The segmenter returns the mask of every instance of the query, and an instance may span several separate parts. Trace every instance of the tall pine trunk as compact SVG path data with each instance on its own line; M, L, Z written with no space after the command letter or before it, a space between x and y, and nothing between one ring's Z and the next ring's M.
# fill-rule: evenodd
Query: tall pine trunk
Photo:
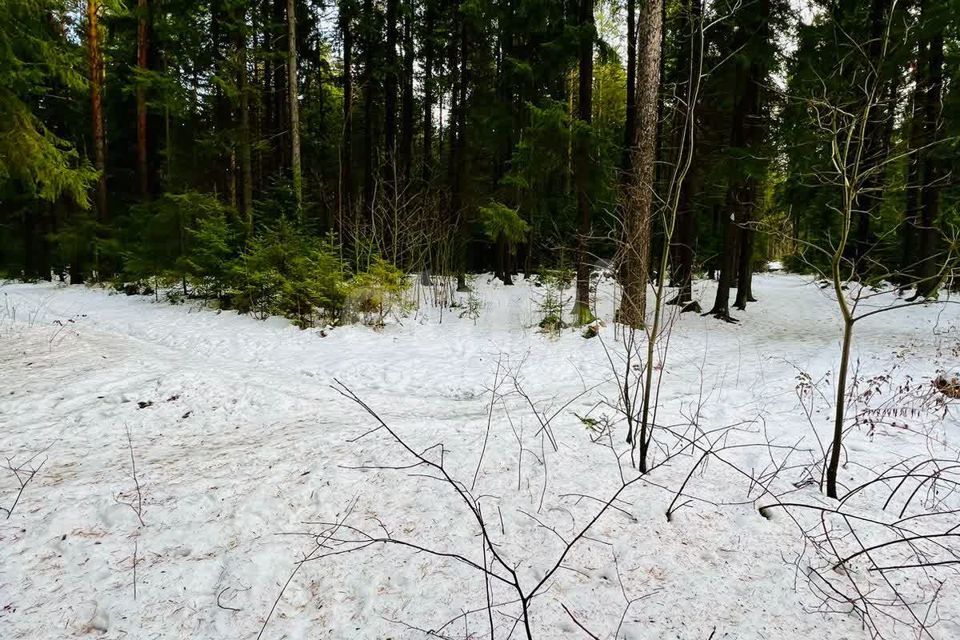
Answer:
M883 98L875 97L882 102L873 106L871 110L873 117L866 123L864 149L861 170L866 177L853 205L857 216L856 232L853 244L854 269L858 276L866 275L868 261L865 257L871 248L871 222L878 214L882 200L883 172L878 168L885 162L889 144L884 140L886 132L891 131L887 124L894 116L894 106L882 104ZM869 16L869 39L866 48L867 63L874 66L868 73L886 76L886 71L880 63L883 51L883 46L892 0L872 0ZM888 86L894 83L894 76L875 82L876 86ZM863 100L871 99L868 95Z
M353 121L353 69L352 65L353 45L353 27L352 23L353 11L352 0L341 0L339 20L343 47L343 127L341 143L339 196L338 212L341 218L340 225L344 224L343 215L352 216L353 190L352 163Z
M734 305L742 311L752 299L751 290L752 276L753 218L760 192L759 182L751 168L741 168L740 174L733 178L728 188L721 272L714 304L709 314L727 321L733 321L730 315L729 290L737 280L738 294ZM733 84L735 95L731 126L730 147L749 155L742 160L747 162L758 154L757 149L767 131L761 89L767 79L768 61L755 54L752 58L738 63ZM738 51L748 46L752 37L756 45L766 46L771 36L769 25L771 0L759 0L753 10L758 13L748 15L748 22L741 25L733 44L733 51Z
M624 247L623 291L619 318L622 323L635 328L644 327L646 312L646 291L650 260L657 130L658 126L658 98L660 82L663 0L641 0L638 30L636 94L635 105L636 131L630 146L630 170L625 190L624 225L626 232Z
M287 59L290 131L291 171L294 195L297 209L297 215L300 215L303 199L301 164L299 112L297 69L298 61L296 31L296 17L295 0L287 0L287 7L286 11L288 44Z
M412 150L414 134L414 52L413 25L415 17L413 0L408 0L405 7L404 18L403 53L403 87L401 121L400 161L402 169L402 178L405 185L409 183L412 174L413 154Z
M364 0L362 17L365 59L364 64L363 86L364 94L364 129L363 133L364 147L363 151L364 157L363 208L367 223L374 227L374 209L375 185L374 164L375 146L373 122L375 99L374 85L375 81L374 72L375 62L375 43L376 35L374 27L373 5L372 0Z
M422 47L424 60L423 67L424 76L422 105L423 115L422 166L422 177L425 188L429 189L432 176L433 152L433 113L434 91L433 71L435 54L433 29L435 17L433 2L429 0L424 10L424 35Z
M922 162L922 185L920 204L917 296L929 297L934 295L939 284L938 269L936 262L937 244L937 228L940 206L940 193L943 185L937 146L942 137L941 127L943 94L944 33L942 23L929 41L927 83L924 99L923 124L925 131L925 138L930 144L921 152Z
M689 147L690 174L681 184L677 205L675 234L671 239L673 267L672 279L678 293L670 303L684 305L692 301L692 286L697 228L694 208L694 196L700 188L700 169L696 156L698 145L694 140ZM703 5L701 0L686 0L684 9L688 30L688 37L680 57L679 72L687 74L681 97L681 104L686 106L685 116L679 119L685 125L686 120L696 111L697 104L690 102L697 100L693 93L698 93L702 63L701 54ZM688 128L691 133L695 132L695 125Z
M631 152L636 136L636 61L637 49L636 26L636 0L627 0L627 37L626 110L624 134L624 150L622 166L623 178L625 182L630 170Z
M138 184L141 197L146 200L150 195L148 151L148 134L146 90L144 85L145 77L138 78L136 91L137 131L137 164ZM149 70L149 11L148 0L138 0L137 57L137 67L142 74Z
M235 45L238 63L237 76L237 83L239 98L239 132L238 139L241 185L239 203L239 209L248 233L252 232L253 222L252 208L253 204L253 176L251 146L250 115L247 60L246 12L241 8L237 16L237 22L234 26L235 32Z
M94 153L94 167L99 173L96 185L96 199L98 219L102 224L110 221L107 206L106 159L106 141L102 97L104 81L104 69L99 22L99 9L101 5L100 0L87 0L87 30L88 60L90 79L90 91L93 147Z
M576 144L574 165L575 181L579 219L579 228L576 265L576 294L575 311L580 324L591 321L590 302L590 280L589 239L591 227L591 214L588 188L589 184L592 110L594 19L594 0L580 0L578 25L580 30L579 37L578 119L580 124L576 131Z
M396 116L397 94L397 56L396 52L397 40L397 24L398 0L387 0L386 15L386 56L385 63L386 71L384 81L384 137L388 164L393 167L396 151ZM392 173L388 169L389 177L392 178Z

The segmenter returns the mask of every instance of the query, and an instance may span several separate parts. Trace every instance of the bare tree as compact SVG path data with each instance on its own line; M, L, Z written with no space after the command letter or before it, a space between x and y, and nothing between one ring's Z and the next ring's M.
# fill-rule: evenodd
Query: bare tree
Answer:
M839 495L837 478L843 445L851 352L856 323L864 318L918 304L924 301L877 303L879 297L894 292L895 286L886 284L902 280L901 273L883 263L875 250L879 242L852 252L859 212L858 204L883 186L877 184L876 173L885 170L888 165L916 152L911 148L903 153L877 157L868 130L887 96L880 69L892 44L891 32L897 4L895 0L887 13L877 59L853 60L851 71L843 60L835 72L839 78L849 77L855 98L847 101L825 90L822 95L799 97L808 105L813 124L825 134L829 148L829 168L814 177L823 188L837 190L837 202L830 205L837 219L839 231L826 248L807 242L800 243L808 250L820 253L829 266L825 271L816 260L809 265L828 281L841 318L842 335L834 405L833 432L826 469L826 494L833 499ZM937 289L957 267L955 240L947 239L941 252L923 259L936 265L927 277ZM860 43L851 42L853 51L865 55L866 50ZM858 277L867 270L873 275L868 282ZM822 87L831 86L824 81Z

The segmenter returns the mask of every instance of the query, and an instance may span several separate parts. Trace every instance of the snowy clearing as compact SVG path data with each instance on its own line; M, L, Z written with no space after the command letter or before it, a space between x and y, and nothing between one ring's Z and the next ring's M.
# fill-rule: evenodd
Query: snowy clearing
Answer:
M608 354L617 354L611 291L600 292L605 326L597 340L571 329L554 339L537 332L537 289L525 281L509 288L482 276L474 283L483 306L476 321L427 306L378 332L361 326L301 331L284 321L256 319L81 287L5 284L0 291L0 457L36 471L7 519L0 519L0 638L258 638L351 638L490 637L523 637L515 595L493 580L489 616L483 575L462 562L388 544L304 562L331 521L483 563L478 527L452 488L416 469L383 469L417 462L382 431L357 439L376 425L364 410L329 387L336 377L418 451L443 442L444 465L454 478L470 488L490 429L475 487L500 552L516 566L521 584L536 584L556 562L565 545L593 516L607 498L621 485L613 450L577 417L603 418L618 393ZM807 569L831 570L805 543L797 527L819 525L821 513L809 510L757 512L774 501L734 467L688 450L630 487L570 552L529 608L534 638L591 636L642 639L856 639L870 637L857 615L823 599L808 578ZM657 424L695 423L704 431L731 426L722 444L773 444L728 449L723 457L749 473L784 467L773 481L790 502L831 505L803 473L822 452L810 424L829 442L830 406L819 401L809 423L796 389L805 371L829 398L839 345L835 305L824 291L798 275L756 275L753 289L760 300L733 325L685 313L673 327L660 393ZM865 406L903 401L897 390L909 383L922 395L939 371L957 370L959 317L955 308L931 305L874 316L858 324L854 344L858 376L865 380L887 373ZM852 486L911 456L958 460L956 408L938 407L890 414L850 431L841 481ZM926 610L935 639L960 638L960 583L945 565L939 600ZM873 519L896 519L904 500L882 511L891 485L859 492L846 506ZM15 473L0 468L0 506L10 510L22 486ZM888 639L917 637L908 623L882 619ZM517 387L549 418L557 452ZM908 589L925 589L908 571L886 575ZM948 538L932 560L948 558L960 545ZM610 442L623 453L623 426L615 424ZM926 485L909 514L931 505ZM495 376L502 396L491 410ZM711 283L698 283L702 297L710 299ZM870 581L864 564L849 567ZM864 530L874 543L890 537Z

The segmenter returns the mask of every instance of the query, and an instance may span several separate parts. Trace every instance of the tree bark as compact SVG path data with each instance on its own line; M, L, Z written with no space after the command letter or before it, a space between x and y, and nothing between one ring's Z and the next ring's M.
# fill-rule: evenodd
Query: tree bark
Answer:
M752 297L750 293L752 274L750 263L752 240L752 218L759 192L759 182L748 167L735 177L728 188L722 264L715 301L710 313L721 320L732 321L729 309L729 290L736 278L739 284L736 306L742 310ZM735 73L734 91L738 93L734 102L730 139L730 147L754 156L766 130L766 122L763 114L761 88L767 77L767 62L754 55L753 59L740 63ZM733 42L733 50L737 51L749 44L749 38L763 39L760 43L766 43L770 37L769 21L771 0L758 0L756 17L750 15L750 24L739 25L742 35ZM737 266L744 267L741 274L737 274ZM737 249L742 257L738 264Z
M137 167L139 191L142 199L147 200L150 195L148 151L148 132L146 90L144 86L144 77L142 77L138 79L136 91L137 129ZM138 0L137 57L137 66L141 73L147 72L149 68L149 33L150 25L149 21L150 11L147 0Z
M594 0L580 0L578 25L580 31L579 36L578 119L581 125L577 130L574 168L579 218L579 227L576 266L576 292L575 311L578 321L582 324L591 320L590 303L590 282L589 239L591 227L591 214L588 188L589 184L592 110L594 20Z
M943 99L944 33L942 24L930 39L928 59L928 81L924 104L924 120L925 138L930 143L922 152L922 189L920 199L919 242L918 253L919 279L917 285L917 295L921 297L930 297L935 295L938 285L936 257L937 247L937 225L939 217L941 184L942 180L937 144L941 139L942 103Z
M374 84L375 50L375 36L373 6L372 0L364 0L362 18L365 56L363 84L364 94L364 165L363 206L366 219L371 228L374 224L374 189L375 185L374 164L375 147L373 123L373 119L375 100Z
M291 155L288 82L289 72L288 66L289 50L288 26L286 16L286 5L289 0L273 0L273 16L271 22L271 28L273 39L273 60L269 63L274 66L273 73L274 82L272 95L274 116L274 143L272 151L274 171L288 168Z
M626 93L626 110L624 136L624 150L622 166L622 176L625 181L630 172L631 150L636 140L636 71L637 42L636 31L636 0L627 0L627 34Z
M855 272L861 277L866 275L868 261L864 260L871 247L871 221L877 214L882 200L883 172L876 170L885 160L889 145L885 140L885 132L893 130L888 126L888 121L894 117L894 105L885 105L881 102L873 106L872 112L874 116L866 123L863 160L861 169L867 176L862 187L858 192L853 206L857 216L857 223L853 247ZM869 39L865 50L870 64L877 64L881 60L886 29L892 0L872 0L869 17ZM887 86L894 83L894 76L877 82L878 86ZM867 73L886 75L885 69L880 66Z
M434 46L434 8L432 0L428 0L424 12L424 36L422 46L424 62L423 99L422 107L423 111L423 138L422 177L425 188L429 188L432 175L433 153L433 115L434 89L433 72L435 51Z
M87 0L86 8L87 16L87 29L88 61L90 77L90 91L93 147L94 153L94 167L99 173L96 184L96 200L98 219L102 224L110 221L107 205L106 159L106 140L102 98L104 79L104 66L99 25L100 0Z
M287 60L290 127L291 159L291 173L298 218L299 217L303 201L301 163L298 89L297 70L298 61L296 31L296 17L295 0L287 0L287 25L288 45Z
M412 150L414 134L414 52L413 25L415 17L413 0L407 0L404 17L403 58L403 87L401 121L400 161L402 170L402 178L405 185L409 183L412 174L413 154Z
M338 210L341 217L340 225L343 226L343 215L352 216L353 190L352 164L353 124L353 79L352 75L353 37L353 0L341 0L339 18L343 49L343 127L341 143L339 198Z
M752 293L753 254L755 231L749 225L739 229L739 243L737 285L737 295L735 300L734 307L739 310L745 310L748 302L757 302Z
M239 97L239 134L238 138L241 185L239 203L239 208L248 234L253 230L253 177L251 147L250 114L247 68L246 15L245 9L240 8L235 27L235 45L238 59L237 82Z
M451 212L455 220L455 253L458 291L467 291L466 278L467 255L469 242L469 224L465 217L465 201L467 166L467 97L470 80L469 71L470 38L467 17L461 10L460 2L457 2L454 9L457 23L459 27L459 71L456 85L454 89L456 96L454 112L455 122L455 130L451 135L454 182L453 190L454 202Z
M701 169L698 164L696 154L699 147L695 140L689 146L690 173L681 185L677 203L676 228L671 240L673 269L672 280L677 289L677 293L671 303L683 306L692 301L692 286L697 228L694 208L694 195L700 187ZM681 121L685 123L688 118L692 118L697 106L693 101L698 100L693 96L694 88L699 86L702 62L701 58L703 5L701 0L685 0L685 11L688 28L686 51L680 54L680 70L687 73L681 98L682 104L687 106ZM696 122L686 127L690 136L696 133Z
M384 137L388 164L392 166L395 160L396 148L396 116L397 94L397 26L398 0L387 0L386 13L386 50L384 88Z
M637 68L635 109L636 117L636 132L630 146L630 171L625 195L624 222L626 233L624 244L624 277L620 316L621 323L637 328L644 326L646 311L646 290L650 261L653 197L658 119L658 97L660 80L663 0L642 0L638 24Z

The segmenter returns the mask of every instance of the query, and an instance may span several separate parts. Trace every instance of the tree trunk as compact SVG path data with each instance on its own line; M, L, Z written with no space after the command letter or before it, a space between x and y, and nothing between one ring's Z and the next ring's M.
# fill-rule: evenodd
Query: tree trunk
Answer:
M343 47L343 127L341 143L339 198L338 210L341 217L340 224L342 228L344 222L343 215L352 216L353 190L352 165L353 89L352 64L353 46L353 30L351 22L353 15L352 0L341 0L339 20ZM341 228L341 234L345 231Z
M422 46L424 60L423 71L424 75L423 86L423 142L422 177L425 188L429 188L431 179L431 172L433 161L433 118L434 84L433 80L434 52L434 10L432 1L428 1L424 11L424 29L425 33Z
M287 25L288 45L287 60L290 127L291 156L291 173L298 218L300 215L303 199L302 188L301 157L300 149L299 112L297 71L298 57L297 53L295 0L287 0Z
M137 167L139 190L142 199L147 200L150 194L149 176L147 111L146 92L144 85L145 77L138 78L136 91L137 129ZM137 66L141 73L147 72L149 68L149 11L148 0L138 0L137 59Z
M660 80L663 0L642 0L638 26L637 77L635 109L636 117L636 131L631 146L630 173L625 195L624 220L626 235L624 246L624 278L619 321L637 329L644 325L646 312L646 290L650 261L653 197L658 119L658 96Z
M683 306L692 301L692 286L697 228L694 208L694 194L699 191L701 170L697 162L696 153L699 145L694 141L689 141L689 174L680 186L677 204L676 225L672 239L672 281L678 292L671 303ZM698 104L692 103L694 90L700 84L702 35L701 28L703 7L702 0L686 0L685 12L689 31L685 50L680 56L679 71L687 73L680 101L686 108L681 119L687 130L687 135L695 135L696 123L686 124L688 118L692 118ZM679 153L677 161L687 161Z
M253 176L251 150L250 115L247 62L246 21L245 10L240 9L237 19L238 23L234 25L235 33L235 45L238 59L237 82L239 97L239 138L238 142L239 150L241 188L240 190L239 207L248 234L253 230Z
M274 65L273 76L274 83L272 96L274 115L274 143L272 151L274 171L288 168L291 155L289 109L288 77L289 43L286 9L287 0L273 0L273 15L271 25L273 34L273 60L269 63Z
M374 164L375 147L373 123L373 118L375 101L374 84L375 49L375 37L373 7L372 0L364 0L362 21L363 25L365 59L364 70L364 167L363 206L367 222L373 227L374 223L374 205L375 187Z
M451 212L456 218L456 255L458 291L468 291L465 275L466 269L470 227L465 217L465 201L467 166L467 113L468 109L467 97L470 80L469 73L470 68L468 62L470 50L469 28L466 15L462 12L459 1L455 8L459 29L459 67L458 82L454 89L457 94L455 114L456 121L455 132L450 138L456 142L453 147L455 208Z
M624 150L622 166L623 178L625 181L630 171L631 151L636 139L636 64L637 48L636 25L636 0L627 0L627 58L626 69L627 73L626 82L626 114L624 134Z
M737 286L737 294L734 306L740 310L745 310L747 303L756 301L752 294L753 253L755 232L750 226L739 228L739 244Z
M414 52L413 25L415 17L413 0L407 0L404 18L403 57L403 93L402 100L400 158L402 170L402 177L404 185L408 185L412 174L413 154L412 150L414 134Z
M826 469L827 495L831 498L838 499L837 482L837 477L840 465L845 407L847 402L846 393L846 384L853 333L853 321L845 320L839 373L837 379L837 391L835 401L834 431L828 464Z
M853 248L854 271L861 277L866 275L868 260L864 259L871 248L871 221L877 214L882 201L883 173L877 169L885 160L888 145L884 143L884 132L889 130L887 124L888 120L894 117L894 106L880 103L873 106L872 112L874 116L866 124L864 135L864 149L861 171L867 176L855 199L853 207L857 217ZM872 0L869 17L869 39L866 48L866 54L870 64L875 64L881 59L888 15L891 8L891 0ZM893 84L894 77L876 82L878 86ZM885 69L881 66L868 73L886 75Z
M922 152L923 164L922 170L923 180L920 201L919 241L918 254L919 278L917 286L917 295L921 297L930 297L935 295L940 282L937 276L938 268L936 263L937 241L937 227L940 205L940 195L942 178L937 145L942 136L941 129L943 90L944 38L942 23L938 30L930 39L928 59L928 82L926 94L924 98L924 121L925 137L930 143Z
M747 168L734 178L728 189L722 264L715 301L709 314L727 321L732 321L729 311L729 290L737 277L737 266L747 266L739 276L743 292L738 289L737 308L744 309L751 299L750 290L752 271L749 267L752 248L752 218L759 192L758 181ZM762 105L761 87L767 80L767 61L754 56L752 60L740 63L735 73L734 91L738 93L735 97L729 147L754 154L766 131ZM752 24L739 25L741 36L735 39L732 50L737 51L749 44L749 38L763 39L759 44L768 43L769 35L770 0L759 0L755 21L756 27ZM736 252L739 248L741 257L738 264Z
M100 0L86 0L88 60L90 76L90 89L94 167L99 173L96 185L96 200L98 219L101 223L106 223L110 220L107 205L106 160L106 140L102 98L104 79L104 65L100 39L99 18Z
M576 146L574 167L579 217L579 228L576 264L576 298L574 310L579 323L583 324L592 320L590 309L590 282L589 239L591 227L591 216L588 186L589 182L591 137L590 128L592 116L593 56L594 28L594 0L580 0L579 9L579 76L578 119L581 124L576 133Z
M387 0L386 13L387 28L386 41L386 57L385 62L386 72L384 80L384 137L388 164L392 167L394 163L396 151L396 114L397 92L397 24L398 0ZM392 170L387 172L392 179Z

